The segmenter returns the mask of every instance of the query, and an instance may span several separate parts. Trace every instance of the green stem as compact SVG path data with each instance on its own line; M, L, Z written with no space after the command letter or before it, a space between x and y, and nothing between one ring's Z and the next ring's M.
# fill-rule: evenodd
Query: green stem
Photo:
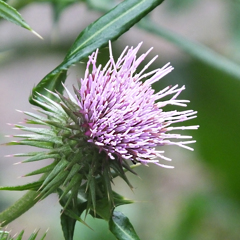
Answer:
M29 191L11 206L4 211L0 213L0 218L1 228L14 220L20 216L36 204L36 203L39 199L38 194L39 196L39 192L33 191Z
M41 196L40 197L40 192L36 191L32 191L30 190L18 200L11 206L2 212L0 214L0 227L6 226L9 223L16 219L31 208L32 207L40 200ZM46 174L45 174L39 179L40 181L46 178Z
M239 64L214 51L206 46L196 42L190 40L175 33L161 27L152 22L151 20L143 19L136 25L148 32L152 33L161 37L174 44L193 57L207 64L236 78L240 79L240 71Z

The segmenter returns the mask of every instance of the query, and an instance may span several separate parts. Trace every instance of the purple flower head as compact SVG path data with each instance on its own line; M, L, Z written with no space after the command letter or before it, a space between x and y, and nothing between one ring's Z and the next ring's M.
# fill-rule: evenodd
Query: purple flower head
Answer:
M187 145L194 142L191 136L184 136L179 134L171 133L172 130L198 129L198 126L178 127L173 127L172 124L185 121L196 117L196 111L191 110L183 111L163 111L163 107L167 105L175 105L185 107L188 100L177 100L178 96L186 87L168 86L159 92L155 93L151 85L173 70L169 63L162 67L149 72L145 72L148 68L157 57L156 55L139 73L136 69L149 53L152 48L137 58L137 53L142 44L141 42L136 48L130 48L126 47L116 62L113 57L112 52L111 43L109 43L109 48L110 58L107 64L103 68L101 65L97 66L97 60L98 50L90 56L87 65L84 78L80 80L81 86L79 93L80 97L78 101L83 117L83 125L88 141L107 154L110 159L117 160L127 159L136 162L147 164L151 162L163 167L172 167L159 163L159 158L166 160L171 160L163 155L164 151L156 149L156 147L167 145L177 145L181 147L194 150ZM171 96L169 100L159 101L167 95ZM147 79L143 83L142 79ZM174 142L172 139L178 139Z

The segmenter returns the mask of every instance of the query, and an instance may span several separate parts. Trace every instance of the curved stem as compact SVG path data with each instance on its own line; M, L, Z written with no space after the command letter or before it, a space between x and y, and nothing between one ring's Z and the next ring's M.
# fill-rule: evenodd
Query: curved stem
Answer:
M0 214L0 226L2 227L6 225L14 220L20 216L36 204L39 199L39 192L33 191L28 191L28 192L11 206L2 212Z
M41 198L40 192L36 191L32 191L30 190L18 200L11 206L2 212L0 214L0 227L6 226L6 225L14 220L20 216L27 211L37 203ZM38 180L42 180L46 178L46 174L45 174Z

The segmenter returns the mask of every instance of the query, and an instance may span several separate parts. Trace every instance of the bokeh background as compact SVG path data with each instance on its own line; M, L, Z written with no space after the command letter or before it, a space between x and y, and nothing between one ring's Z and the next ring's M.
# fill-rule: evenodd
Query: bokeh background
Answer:
M152 165L148 167L142 166L137 169L139 177L128 175L135 189L133 193L124 182L116 179L114 189L129 198L136 200L135 204L118 208L129 217L141 239L162 240L240 240L240 163L239 159L240 105L240 79L216 69L190 55L166 40L136 27L133 27L113 44L116 58L126 45L135 46L143 40L142 53L153 46L154 50L150 54L148 60L156 55L160 55L153 67L159 67L170 61L175 68L173 72L153 86L158 90L168 85L178 84L186 86L186 90L181 94L182 99L191 99L188 109L198 110L198 118L187 122L186 125L200 124L199 130L190 132L197 141L194 145L195 151L191 152L175 147L165 147L166 154L172 158L175 167L172 171ZM71 5L62 12L57 23L54 20L54 12L51 4L42 1L28 5L19 11L30 26L43 36L44 40L38 39L29 32L6 21L0 19L0 143L8 141L4 136L17 133L7 123L19 123L25 117L15 109L33 111L28 99L32 88L48 73L60 63L78 34L90 23L100 17L102 13L92 10L84 2ZM240 65L240 0L167 0L151 13L151 18L159 25L191 40L205 45ZM47 239L63 239L59 219L60 209L56 195L53 194L46 199L38 203L35 207L8 226L15 233L25 228L26 237L35 229L41 228L42 233L49 228ZM21 160L3 156L9 154L26 151L26 148L0 146L0 185L18 185L33 181L36 177L21 178L21 176L47 163L46 162L12 165ZM74 239L85 240L114 239L107 227L107 223L89 217L85 220L94 230L94 232L78 222ZM0 192L0 207L1 211L22 196L22 192L5 192ZM69 71L66 84L69 88L84 74L84 64L78 64ZM105 61L108 56L108 49L102 49L99 61ZM106 4L106 0L99 0L97 4Z

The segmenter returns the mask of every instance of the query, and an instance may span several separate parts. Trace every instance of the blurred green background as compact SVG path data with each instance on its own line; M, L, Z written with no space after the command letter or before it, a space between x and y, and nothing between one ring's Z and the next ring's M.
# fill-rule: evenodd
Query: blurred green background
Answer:
M158 90L168 85L186 85L186 90L181 94L181 98L192 100L187 109L198 110L198 118L187 122L186 125L200 124L199 130L189 132L197 142L193 146L196 150L192 152L174 147L165 147L166 154L172 158L175 167L172 171L152 165L148 167L142 166L136 170L140 177L128 175L135 189L133 193L122 181L116 179L114 189L129 198L136 200L135 204L119 208L131 221L141 239L162 240L240 240L240 163L239 159L240 105L240 79L210 66L185 52L166 40L137 27L133 27L113 44L116 58L126 45L135 46L143 40L142 53L153 46L153 50L147 60L159 55L153 66L155 68L170 62L176 69L153 86ZM38 39L29 32L1 19L0 24L0 143L8 141L3 136L16 133L7 123L21 122L25 117L14 109L33 110L28 101L28 97L33 86L37 84L43 77L60 63L80 31L102 14L89 8L85 3L75 3L64 10L59 17L58 23L54 23L57 11L53 11L52 4L40 0L41 3L32 3L21 9L21 13L30 26L44 37L43 41ZM240 1L236 0L202 0L167 0L151 13L151 18L158 24L192 41L201 43L235 62L240 64ZM30 234L34 229L41 228L41 233L50 228L46 239L63 239L59 219L60 209L56 196L51 195L28 212L8 226L14 233L24 229ZM26 151L19 147L0 147L0 185L18 185L33 181L34 178L17 178L47 162L12 165L20 159L4 158L3 155ZM78 222L74 239L85 240L114 239L107 227L107 223L88 217L87 222L94 230L94 232ZM0 192L0 211L4 209L20 197L24 193L18 192ZM84 72L84 64L79 64L69 70L66 84L69 89ZM100 58L106 59L109 51L102 49ZM98 4L103 5L110 1L98 0Z

